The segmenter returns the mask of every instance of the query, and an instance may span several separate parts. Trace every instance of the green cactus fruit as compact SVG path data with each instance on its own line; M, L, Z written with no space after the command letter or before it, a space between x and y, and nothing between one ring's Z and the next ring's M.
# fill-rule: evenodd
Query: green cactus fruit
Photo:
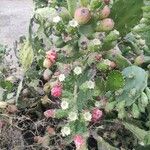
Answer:
M95 52L93 51L97 52L95 51L100 51L102 47L102 42L98 39L95 39L91 40L88 44L88 50Z
M119 33L117 30L115 30L111 31L106 37L105 36L104 43L106 42L106 43L114 41L118 39L120 34Z
M132 106L132 110L131 115L132 113L133 118L139 118L140 114L140 111L137 105L134 103Z
M138 56L135 60L134 63L136 65L149 64L150 62L150 56L147 56L142 55Z
M44 86L43 88L44 92L48 94L50 91L51 90L51 86L49 82L47 82Z
M119 33L117 30L114 30L110 32L104 39L102 47L103 50L110 50L112 47L113 49L116 44L120 34Z
M126 113L125 109L121 109L118 113L118 118L121 119L122 119L126 117Z
M119 69L123 69L131 65L131 62L123 56L120 54L121 53L114 50L111 50L107 52L106 58L112 60L110 61L114 61Z
M104 19L102 21L98 22L97 23L96 31L98 32L107 31L111 31L114 27L114 22L111 18L108 18Z
M143 107L146 107L148 104L149 103L147 95L143 92L142 91L141 98L141 103Z
M110 102L106 104L105 111L107 112L111 112L115 107L117 102L115 101L111 102Z
M67 22L68 21L69 21L71 17L69 12L65 7L61 7L58 9L58 13L59 15L62 19L62 20Z
M107 84L106 82L107 86L107 90L114 91L115 91L122 88L124 86L125 82L124 78L121 72L114 70L115 71L111 71L108 75L107 80Z
M81 25L86 24L90 21L91 17L91 14L89 9L85 7L81 7L77 9L76 10L74 16L74 18L78 23L79 24Z
M117 103L115 108L117 108L115 109L119 111L125 108L125 101L122 101Z
M149 24L150 23L150 19L146 18L142 18L140 21L140 24Z
M96 68L100 71L105 71L103 72L110 70L111 68L110 64L111 66L111 61L107 59L103 60L96 65Z
M150 12L150 6L146 6L142 7L142 10L145 12Z
M150 102L150 88L148 87L146 87L145 91L147 96Z
M146 13L148 12L144 12L143 15L144 18L150 19L150 12Z
M120 95L116 95L116 100L119 101L125 100L126 102L126 106L130 106L135 101L139 98L141 94L147 86L147 82L148 76L147 72L141 68L136 66L132 66L125 68L122 72L123 76L124 74L125 82L125 86L123 87L123 91Z
M145 146L146 145L150 145L150 133L149 133L145 136L144 141Z
M136 33L145 32L150 30L150 29L149 25L148 27L147 24L143 24L145 23L141 24L140 24L136 26L131 30Z
M140 111L140 112L145 113L145 106L144 108L141 102L141 98L138 98L138 107Z

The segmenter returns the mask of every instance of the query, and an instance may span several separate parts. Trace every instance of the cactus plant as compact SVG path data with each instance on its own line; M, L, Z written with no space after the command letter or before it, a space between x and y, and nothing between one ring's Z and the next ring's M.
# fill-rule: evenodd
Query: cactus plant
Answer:
M142 69L136 66L130 66L132 67L128 67L123 70L122 73L124 75L125 79L125 85L123 89L121 94L117 96L116 95L116 100L119 101L124 100L126 101L126 105L129 106L139 97L146 87L147 85L147 80L148 76L146 72Z
M43 7L42 0L38 9L36 8L34 17L32 21L38 25L35 33L31 32L31 24L29 30L30 34L29 39L24 41L19 53L21 67L24 68L24 76L19 85L15 95L16 99L17 107L21 109L26 108L29 116L37 116L37 120L44 121L42 135L46 134L42 137L35 137L39 143L46 137L46 141L52 138L58 138L61 147L50 146L60 149L66 149L66 145L70 144L80 150L87 149L89 136L94 136L98 128L103 129L108 122L116 122L118 131L119 127L124 130L120 125L120 121L124 119L138 118L143 117L142 124L146 119L149 105L150 91L148 87L149 81L147 72L149 65L149 61L148 48L141 36L137 34L136 26L131 33L130 30L141 17L141 13L130 22L129 21L133 16L132 12L141 12L140 8L143 2L139 0L128 1L98 0L43 0ZM107 149L113 147L116 143L112 146L105 142L107 136L104 132L103 139L97 137L96 139L98 142L98 148L105 145ZM143 18L140 22L142 27L148 30L149 17L145 12ZM3 90L14 91L11 87L9 90L9 83L1 81ZM53 127L57 124L56 129L49 128L48 132L45 128L49 125L54 123ZM7 101L14 93L10 93L2 99ZM143 7L143 11L148 13L150 6ZM144 137L149 144L149 138L138 134L143 141ZM126 9L126 13L114 14L114 8L118 12L124 12ZM33 77L29 74L35 71ZM4 109L7 103L2 103ZM109 127L111 131L117 129ZM49 136L50 130L54 132ZM124 9L119 9L121 4ZM123 38L126 32L129 34ZM11 113L18 111L14 109ZM31 114L36 112L36 115ZM58 132L59 136L55 135ZM49 146L47 142L46 147ZM128 14L125 18L124 15ZM40 0L34 0L38 2Z

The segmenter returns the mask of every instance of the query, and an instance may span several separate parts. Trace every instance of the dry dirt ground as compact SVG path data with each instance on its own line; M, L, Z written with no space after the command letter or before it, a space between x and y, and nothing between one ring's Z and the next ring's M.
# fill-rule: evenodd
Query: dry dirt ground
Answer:
M28 31L28 27L30 18L32 17L33 11L33 4L32 0L0 0L0 44L9 45L7 46L12 47L14 41L19 39L20 36L27 35Z

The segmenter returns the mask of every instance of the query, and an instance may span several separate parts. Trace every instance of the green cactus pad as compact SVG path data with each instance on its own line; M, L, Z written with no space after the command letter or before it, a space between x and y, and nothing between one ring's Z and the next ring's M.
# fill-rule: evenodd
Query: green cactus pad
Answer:
M107 90L114 91L119 89L123 87L125 83L124 77L123 76L121 72L117 71L111 71L108 76L107 79Z
M120 101L125 100L126 102L126 106L131 106L134 101L138 99L145 88L146 88L147 84L148 74L147 75L146 71L139 67L135 66L131 66L126 68L122 71L123 76L124 74L125 80L125 85L123 89L123 92L119 95L116 96L116 100Z

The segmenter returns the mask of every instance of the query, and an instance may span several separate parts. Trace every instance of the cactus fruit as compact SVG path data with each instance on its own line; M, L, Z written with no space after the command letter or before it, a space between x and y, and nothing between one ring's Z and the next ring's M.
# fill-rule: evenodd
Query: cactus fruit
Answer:
M111 18L107 18L105 19L104 19L101 21L97 23L96 31L98 32L105 31L111 31L114 27L114 22Z
M108 59L115 62L116 64L119 69L123 69L131 65L131 62L123 56L120 52L115 50L116 49L111 49L113 50L108 51L106 57Z
M91 18L91 14L89 9L85 7L81 7L79 8L75 11L74 18L78 23L78 24L82 25L88 23L89 22Z
M140 115L140 111L137 105L134 103L132 106L132 115L134 118L138 118Z
M148 87L146 87L145 91L147 96L150 102L150 88Z
M55 110L51 109L48 109L50 110L46 110L44 113L44 116L47 118L54 117L55 115Z
M60 7L58 10L58 13L60 17L61 17L63 21L67 21L66 22L70 20L71 17L68 10L64 7Z
M107 59L105 59L103 60L98 63L97 62L96 68L100 71L105 71L103 72L110 70L114 68L114 62L111 61Z
M143 92L142 91L141 98L141 103L143 107L146 107L148 104L149 103L147 95Z
M107 5L101 10L100 15L100 19L102 19L107 18L110 14L110 9Z
M52 74L52 72L48 69L46 69L43 74L43 75L44 80L49 80Z
M50 67L54 64L47 58L45 58L43 63L43 67L48 68L52 68Z
M75 144L77 149L80 150L81 150L82 146L85 144L85 140L83 136L81 135L78 135L74 136L73 140L74 138L74 142Z
M110 2L110 0L103 0L106 5L107 3L107 6Z
M110 14L110 8L114 9L113 5L113 1L107 0L82 0L78 1L67 0L60 3L58 1L52 2L54 4L49 6L54 10L53 14L49 13L49 8L47 8L45 14L42 12L39 21L42 31L46 36L39 38L45 49L51 48L51 50L46 53L43 65L46 69L43 74L44 82L43 89L46 97L42 100L42 104L44 107L42 110L47 108L48 110L44 112L44 117L49 118L58 119L63 122L61 130L61 134L65 139L65 135L72 139L77 149L82 150L86 144L86 140L84 136L89 131L89 127L100 120L104 121L100 118L107 118L101 109L105 109L106 112L114 111L111 113L115 114L115 118L117 118L116 111L118 112L118 118L122 119L130 116L138 119L140 112L144 112L148 103L149 91L147 88L147 81L148 77L146 71L141 68L136 66L131 66L135 58L135 65L140 65L144 63L144 66L147 61L148 55L144 52L145 41L135 34L130 36L136 38L130 42L127 41L128 37L122 40L120 29L117 22L114 30L115 24L113 20L117 20L116 17L108 18ZM145 19L141 20L142 27L149 21L147 19L148 15L144 14ZM56 105L55 110L49 108L54 104ZM47 43L49 39L51 43L47 48ZM135 50L138 46L140 49L132 51L133 46ZM122 49L122 45L126 48L126 52ZM130 43L127 50L126 42ZM105 104L101 101L106 97ZM49 67L53 71L52 75ZM68 8L69 9L64 5L68 4ZM57 51L53 51L54 48Z
M125 80L125 85L123 89L123 91L120 95L116 96L116 100L118 101L125 100L126 102L126 106L129 106L140 97L141 93L143 92L147 85L147 81L148 77L147 73L142 68L135 66L131 66L126 68L122 71L123 76L124 74Z
M56 86L52 87L51 91L51 95L55 97L60 97L62 94L62 89L61 85L54 85Z
M95 108L94 110L93 108L92 115L92 121L95 122L101 119L103 112L97 108Z
M150 63L150 56L147 56L141 55L137 57L134 62L136 66L137 65L148 64Z

